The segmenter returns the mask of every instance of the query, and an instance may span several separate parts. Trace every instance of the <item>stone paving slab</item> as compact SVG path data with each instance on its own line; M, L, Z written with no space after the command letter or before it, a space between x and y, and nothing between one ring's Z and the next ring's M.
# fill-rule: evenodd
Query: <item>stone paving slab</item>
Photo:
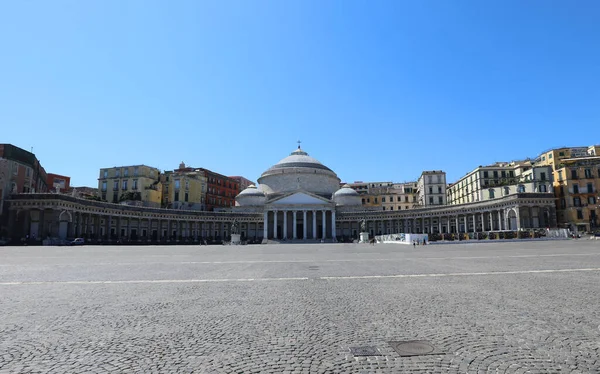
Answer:
M532 273L534 269L600 269L600 246L588 242L562 242L559 247L501 245L483 250L477 247L431 246L416 252L409 248L398 251L397 246L376 246L378 252L366 252L371 248L323 245L226 248L220 256L217 248L204 249L209 253L181 247L154 247L146 254L152 256L173 255L166 261L148 261L142 249L110 248L106 253L91 247L78 249L44 248L0 248L0 326L0 373L317 373L594 373L600 371L600 299L597 293L600 271ZM388 341L427 340L440 354L400 358ZM499 272L494 274L388 278L355 278L362 275L383 276L392 266L396 274L450 274L455 270L485 273L491 267ZM98 279L135 279L143 280L170 279L182 282L146 283L90 283ZM374 346L382 355L353 357L351 347ZM190 274L196 269L181 262L240 261L236 264L203 264L204 273ZM223 274L232 281L190 282L185 280ZM300 279L260 281L261 277L296 275ZM367 263L338 261L351 257L382 259ZM22 280L24 275L40 284L9 284L5 282ZM80 283L47 283L54 277ZM283 261L311 260L307 263L270 261L274 254ZM39 259L43 257L61 258L44 265ZM118 264L134 261L134 269ZM243 278L253 273L257 280ZM518 268L523 273L506 273ZM94 262L108 265L86 266Z

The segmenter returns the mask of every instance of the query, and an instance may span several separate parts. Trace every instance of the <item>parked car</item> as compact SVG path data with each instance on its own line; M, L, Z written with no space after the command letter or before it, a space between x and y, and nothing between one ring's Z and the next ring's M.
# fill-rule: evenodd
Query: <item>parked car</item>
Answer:
M85 241L84 240L83 238L76 238L70 242L69 241L69 245L83 245Z

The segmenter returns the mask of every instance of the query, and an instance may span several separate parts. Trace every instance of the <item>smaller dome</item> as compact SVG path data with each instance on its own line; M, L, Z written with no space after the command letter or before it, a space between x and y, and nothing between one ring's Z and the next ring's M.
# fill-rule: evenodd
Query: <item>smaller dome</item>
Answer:
M345 184L342 188L335 192L333 196L335 197L340 196L359 196L358 192L351 188L350 187L348 184Z
M237 196L265 196L263 192L257 189L257 187L253 184L252 184L247 187L247 188L240 192Z
M235 197L236 202L236 206L257 206L264 205L266 201L266 195L262 191L258 190L255 185L250 185Z
M357 206L362 205L362 200L358 192L354 190L347 185L345 185L333 194L332 198L336 205L337 206Z

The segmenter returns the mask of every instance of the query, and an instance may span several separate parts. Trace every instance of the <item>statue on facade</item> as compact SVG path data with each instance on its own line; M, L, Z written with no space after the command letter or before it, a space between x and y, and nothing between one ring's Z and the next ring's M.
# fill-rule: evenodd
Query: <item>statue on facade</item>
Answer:
M239 222L236 220L234 220L231 225L231 234L239 234Z
M366 220L364 219L360 221L360 228L361 232L366 232L367 229Z

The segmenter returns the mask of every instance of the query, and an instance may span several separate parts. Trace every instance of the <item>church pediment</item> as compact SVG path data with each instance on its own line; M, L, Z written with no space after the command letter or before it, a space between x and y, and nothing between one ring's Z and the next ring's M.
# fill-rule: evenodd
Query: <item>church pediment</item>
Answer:
M298 192L281 197L273 201L269 202L269 204L276 205L296 205L294 204L303 205L321 205L331 203L331 201L322 197L302 192Z

